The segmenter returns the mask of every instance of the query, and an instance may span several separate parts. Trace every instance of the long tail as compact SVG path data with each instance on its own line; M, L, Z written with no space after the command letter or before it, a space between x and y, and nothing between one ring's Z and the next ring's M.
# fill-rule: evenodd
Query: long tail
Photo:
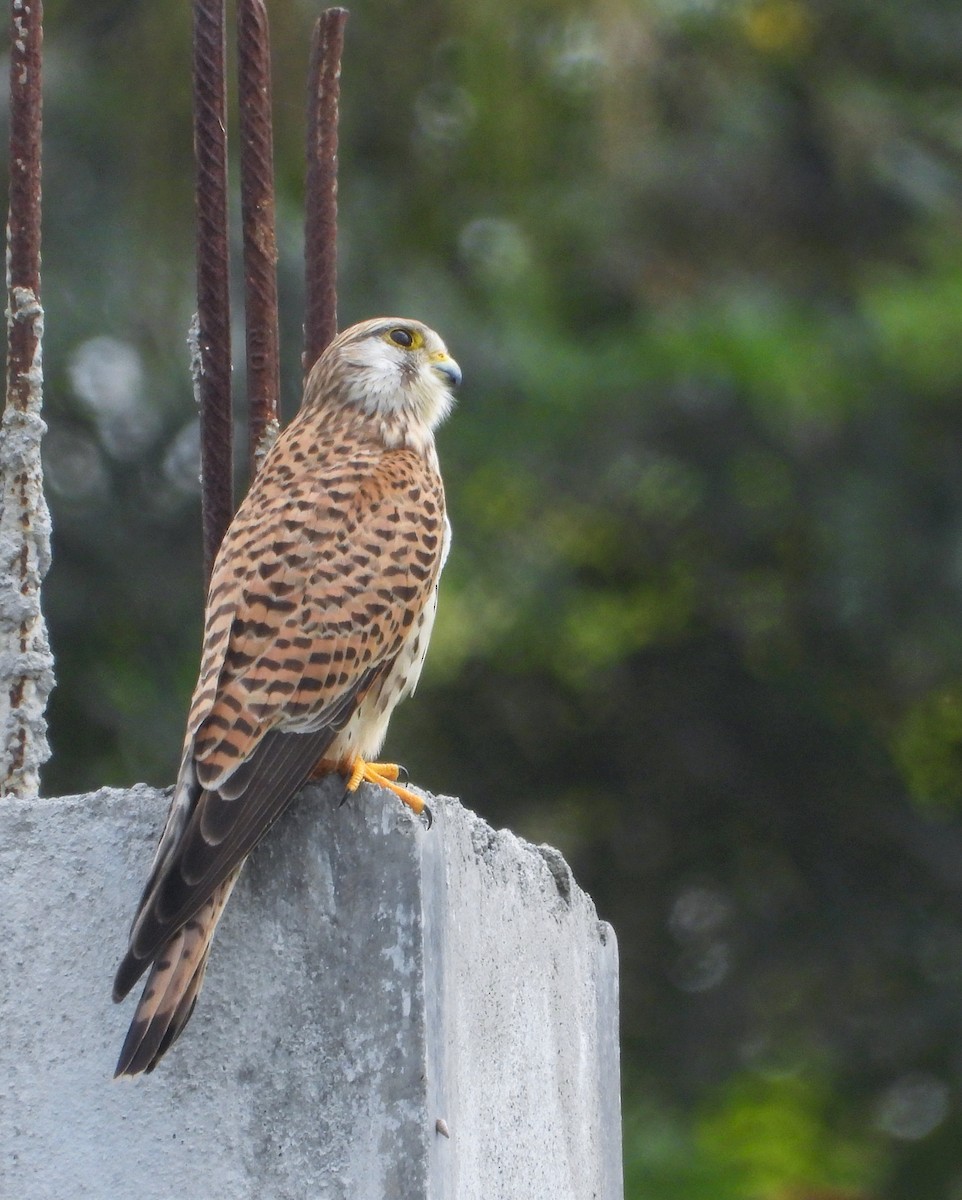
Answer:
M151 1072L184 1029L192 1013L202 986L215 929L240 872L239 867L217 888L199 912L182 926L162 948L153 964L118 1060L114 1078Z

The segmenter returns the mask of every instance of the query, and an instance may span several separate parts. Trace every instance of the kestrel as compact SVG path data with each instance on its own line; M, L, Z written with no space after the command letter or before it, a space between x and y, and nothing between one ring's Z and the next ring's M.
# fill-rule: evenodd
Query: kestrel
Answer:
M209 585L201 668L191 703L180 770L168 817L114 983L113 1000L122 1000L148 967L152 967L121 1053L115 1075L150 1072L184 1029L201 989L214 930L247 856L309 778L332 770L344 774L350 792L364 779L391 788L417 813L424 800L396 784L398 768L368 762L380 750L394 705L413 691L421 671L434 621L438 582L450 539L433 431L450 410L462 374L437 334L416 320L380 318L348 328L332 342L308 375L302 409L273 446L222 542Z

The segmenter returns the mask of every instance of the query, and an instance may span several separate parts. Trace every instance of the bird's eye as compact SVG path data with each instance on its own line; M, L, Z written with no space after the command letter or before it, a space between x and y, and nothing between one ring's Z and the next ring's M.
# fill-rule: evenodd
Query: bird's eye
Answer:
M420 350L424 344L424 339L418 329L404 326L400 326L383 330L380 335L384 341L399 347L410 350Z

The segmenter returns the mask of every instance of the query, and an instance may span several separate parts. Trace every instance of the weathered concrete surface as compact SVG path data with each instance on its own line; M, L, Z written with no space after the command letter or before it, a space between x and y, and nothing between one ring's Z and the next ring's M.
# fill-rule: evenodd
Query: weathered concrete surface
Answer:
M310 788L254 855L223 917L199 1007L180 1042L151 1077L115 1084L111 1073L134 1003L110 1004L110 982L166 807L167 795L140 787L58 800L0 800L0 1196L24 1200L222 1198L369 1200L616 1200L622 1197L617 1033L617 955L614 937L573 882L560 854L491 829L451 799L432 798L435 826L428 832L391 797L367 787L341 808L332 789Z

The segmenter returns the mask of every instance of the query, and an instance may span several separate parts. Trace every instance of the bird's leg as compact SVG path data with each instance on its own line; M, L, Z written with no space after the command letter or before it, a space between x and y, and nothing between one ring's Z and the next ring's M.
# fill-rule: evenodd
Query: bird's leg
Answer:
M335 772L345 774L348 779L347 792L353 792L366 779L365 771L369 769L377 774L381 780L397 781L402 774L407 775L406 769L397 764L369 764L360 758L354 759L354 763L322 758L314 766L309 777L309 781L318 781Z
M309 779L317 780L333 772L338 772L346 776L345 798L356 791L362 782L368 782L391 791L417 815L426 815L428 826L432 824L432 816L423 799L412 791L396 783L404 768L394 763L371 763L358 756L350 763L321 758L313 769Z
M396 782L400 776L402 769L398 764L386 763L369 763L359 757L354 764L347 783L347 791L354 792L362 781L376 782L384 787L385 781Z
M347 781L346 789L349 794L356 791L361 782L368 782L391 791L416 814L420 815L426 811L425 802L420 796L396 782L401 771L397 764L387 763L370 763L358 757L354 762Z

